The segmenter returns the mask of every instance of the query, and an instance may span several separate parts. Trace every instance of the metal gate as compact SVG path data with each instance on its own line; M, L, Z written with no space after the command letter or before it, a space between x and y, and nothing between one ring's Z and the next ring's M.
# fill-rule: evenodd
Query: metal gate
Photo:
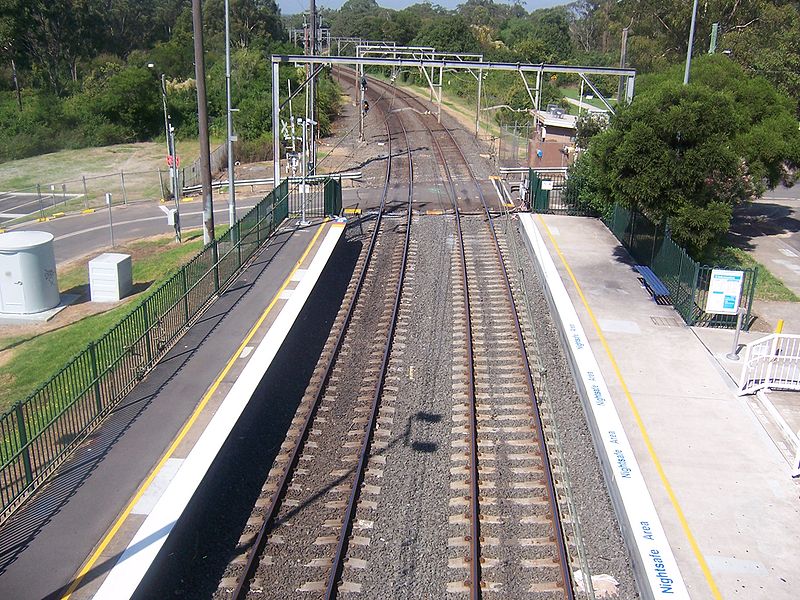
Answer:
M746 345L743 369L739 380L739 395L755 393L759 390L769 388L789 390L800 390L800 335L784 334L772 334Z

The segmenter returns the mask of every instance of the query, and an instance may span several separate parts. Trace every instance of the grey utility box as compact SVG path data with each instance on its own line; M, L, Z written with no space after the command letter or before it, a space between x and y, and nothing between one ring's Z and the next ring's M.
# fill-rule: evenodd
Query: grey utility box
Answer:
M132 264L130 255L115 253L105 253L89 261L89 282L92 302L115 302L120 300L130 293L132 289Z
M14 314L32 314L42 312L58 306L60 302L53 245L54 236L50 233L41 231L21 231L0 234L0 312Z

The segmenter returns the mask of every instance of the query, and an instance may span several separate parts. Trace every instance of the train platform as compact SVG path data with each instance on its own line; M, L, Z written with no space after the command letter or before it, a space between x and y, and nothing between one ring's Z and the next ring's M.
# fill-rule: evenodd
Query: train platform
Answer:
M24 506L0 529L0 597L18 600L103 597L118 598L129 597L181 515L250 400L293 326L303 318L304 307L345 228L341 222L318 222L302 228L291 222L278 231L246 270L199 319L165 357L36 496Z
M654 560L648 567L655 572L653 589L645 597L676 597L676 583L682 581L690 598L769 598L773 600L797 598L800 577L793 561L800 550L800 482L792 477L787 458L770 430L768 410L759 412L752 398L739 396L735 385L741 365L724 357L732 348L733 331L687 327L673 307L657 305L639 281L631 258L601 221L588 218L547 215L523 215L520 222L532 238L540 236L541 251L552 259L554 277L565 287L563 304L571 304L580 326L563 333L572 354L586 345L593 353L647 489L680 574L667 572L668 561ZM773 395L776 414L797 425L800 395ZM652 538L651 522L646 525L631 518L621 524L630 538ZM609 468L622 481L634 468L619 451ZM589 413L605 401L598 386L590 385L596 394L584 403ZM616 508L634 516L641 494L626 506ZM742 336L742 344L765 333L749 333ZM592 433L607 442L606 430L601 427Z

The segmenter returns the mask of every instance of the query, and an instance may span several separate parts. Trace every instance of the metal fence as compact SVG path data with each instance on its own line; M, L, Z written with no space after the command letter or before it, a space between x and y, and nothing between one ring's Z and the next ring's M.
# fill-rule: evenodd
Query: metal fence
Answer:
M181 189L202 184L202 174L200 158L197 158L192 164L187 167L179 168L179 176L181 184ZM212 175L220 172L227 168L227 144L222 144L210 152L210 168Z
M504 125L500 127L500 132L498 138L498 145L497 158L500 167L525 167L529 166L529 141L534 130L533 125L529 123L522 124Z
M784 334L771 334L746 345L743 368L739 381L739 395L751 394L763 389L773 389L800 390L800 335Z
M0 417L0 521L4 520L28 495L50 475L157 362L200 313L237 274L245 263L288 215L288 183L284 181L224 234L209 244L175 274L156 288L119 323L75 357L47 382Z
M580 201L578 187L568 185L567 169L528 169L527 194L528 206L536 213L589 216L597 216L595 211Z
M307 218L329 215L337 215L341 213L342 196L341 191L341 180L330 178L325 180L309 182L303 187L303 183L293 186L289 191L289 215L294 216L300 216L304 214ZM303 214L303 205L305 205L305 211Z
M619 205L615 205L614 210L606 225L640 265L648 265L669 290L672 303L688 325L735 328L737 319L736 315L719 315L705 312L711 273L714 267L700 264L691 258L686 251L674 242L666 231L665 224L656 225L644 216ZM742 294L742 302L746 309L745 328L749 328L758 272L756 269L743 269L744 275Z

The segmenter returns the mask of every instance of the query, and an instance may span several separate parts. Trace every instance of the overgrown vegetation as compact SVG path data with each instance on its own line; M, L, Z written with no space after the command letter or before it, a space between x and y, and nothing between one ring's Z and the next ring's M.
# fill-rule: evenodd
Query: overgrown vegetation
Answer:
M607 130L591 138L587 151L572 171L581 180L581 199L604 214L614 202L642 212L656 223L667 219L673 238L698 258L723 239L729 228L734 205L762 195L766 187L772 187L791 176L800 163L800 137L794 112L795 104L763 78L751 76L725 56L700 57L695 61L690 85L682 85L682 70L680 66L642 78L634 103L618 111Z
M148 140L164 136L160 75L166 74L169 109L179 138L197 137L196 96L190 4L189 0L86 0L80 3L68 0L0 0L0 50L5 68L0 69L0 162L59 150ZM240 0L231 3L233 104L238 110L234 122L245 155L271 157L271 108L269 55L274 52L299 52L289 44L274 0ZM225 137L224 17L222 0L205 0L204 7L208 100L212 136ZM328 76L321 78L318 101L322 132L326 132L338 103L338 95ZM305 74L292 67L281 68L281 81L291 80L296 89ZM16 68L21 89L18 101L11 69L11 60Z

